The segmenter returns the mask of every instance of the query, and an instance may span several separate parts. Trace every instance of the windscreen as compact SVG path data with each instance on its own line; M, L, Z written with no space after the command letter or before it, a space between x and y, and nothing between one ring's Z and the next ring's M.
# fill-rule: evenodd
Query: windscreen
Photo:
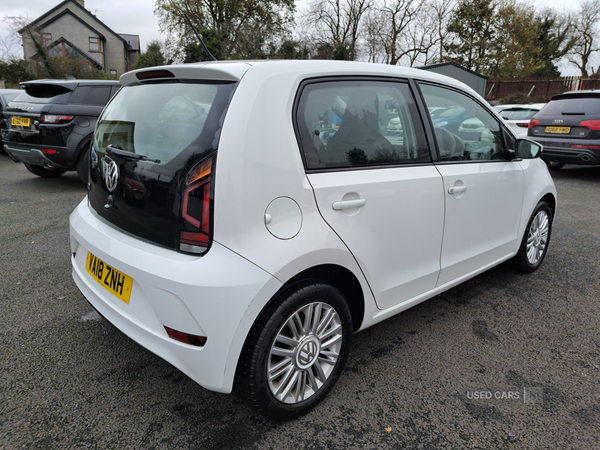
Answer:
M94 145L97 150L103 152L109 144L124 150L145 156L165 165L196 141L202 133L220 90L231 90L232 84L200 84L174 83L160 85L152 84L124 87L107 106L98 124Z

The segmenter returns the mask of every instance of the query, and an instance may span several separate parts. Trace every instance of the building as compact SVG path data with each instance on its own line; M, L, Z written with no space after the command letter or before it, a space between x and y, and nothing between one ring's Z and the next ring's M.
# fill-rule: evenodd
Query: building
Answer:
M473 89L484 98L485 95L487 81L487 77L457 64L452 62L446 62L419 67L419 69L431 71L440 74L445 75L458 80L464 83Z
M24 53L24 59L36 61L42 65L41 53L45 50L48 56L62 58L66 65L76 65L85 69L99 69L107 73L119 76L132 68L140 54L140 41L138 35L116 33L85 8L84 0L65 0L18 31L22 37Z

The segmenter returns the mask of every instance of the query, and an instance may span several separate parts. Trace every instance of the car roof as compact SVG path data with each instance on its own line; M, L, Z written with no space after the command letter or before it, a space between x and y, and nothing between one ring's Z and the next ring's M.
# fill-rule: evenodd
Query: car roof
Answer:
M503 111L507 109L514 109L518 108L525 109L541 109L544 105L545 107L546 103L532 103L528 104L515 104L497 105L493 107L494 109L495 110L499 112Z
M570 98L600 98L600 91L592 90L582 90L578 91L570 91L555 95L550 99L553 100L563 99Z
M162 72L164 77L166 72L179 79L195 79L240 81L244 77L253 72L264 77L277 74L287 74L291 77L299 77L303 79L311 77L330 76L388 76L417 79L423 81L439 82L475 94L474 90L456 79L432 72L418 69L391 65L349 61L317 60L266 60L264 61L217 61L175 65L141 69L125 73L120 78L121 84L126 85L139 83L141 79L152 79L152 71L158 75Z
M49 79L42 79L40 80L33 80L20 83L20 85L24 88L35 85L51 85L60 86L67 89L71 90L75 89L79 85L85 86L102 85L120 85L119 81L113 80L91 80L83 79L71 80Z

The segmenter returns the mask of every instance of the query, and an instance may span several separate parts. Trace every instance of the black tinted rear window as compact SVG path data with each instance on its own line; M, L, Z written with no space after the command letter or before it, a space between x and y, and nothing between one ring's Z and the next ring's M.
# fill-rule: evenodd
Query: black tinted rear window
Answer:
M38 85L28 85L24 86L25 92L21 93L15 100L18 102L33 103L57 103L69 95L71 91L64 87L56 85L47 84L42 84Z
M540 114L549 115L600 115L600 98L578 98L569 98L553 100L548 103L540 112Z

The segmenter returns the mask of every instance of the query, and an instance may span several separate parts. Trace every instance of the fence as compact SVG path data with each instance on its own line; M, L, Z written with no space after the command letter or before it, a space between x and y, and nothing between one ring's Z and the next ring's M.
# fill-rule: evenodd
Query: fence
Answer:
M568 91L588 89L600 89L600 79L594 78L584 78L577 76L570 77L548 78L521 78L509 79L491 78L487 80L486 94L485 96L486 100L506 99L510 97L524 97L531 102L547 102L554 95Z

